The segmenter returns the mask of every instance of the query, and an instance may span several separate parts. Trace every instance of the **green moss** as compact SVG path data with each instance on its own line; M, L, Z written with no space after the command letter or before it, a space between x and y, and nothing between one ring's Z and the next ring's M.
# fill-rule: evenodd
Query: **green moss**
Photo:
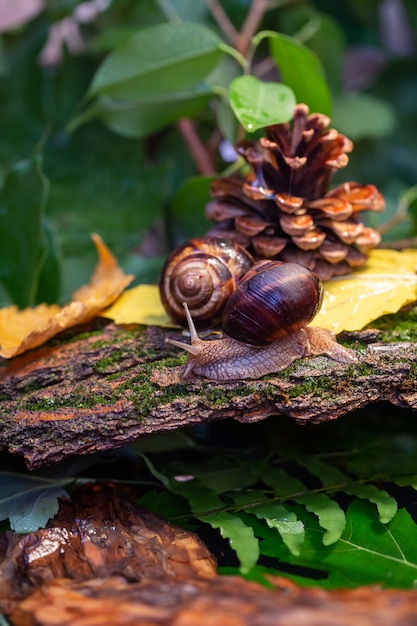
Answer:
M379 318L366 327L369 328L375 328L384 331L384 333L381 339L388 343L402 341L417 342L417 306L410 309L404 309L395 314L386 315Z
M124 356L125 352L122 348L118 350L114 350L107 356L99 360L95 361L94 366L95 371L101 374L106 373L109 368L110 370L115 363L116 363Z
M62 408L90 409L102 404L107 405L111 404L117 400L101 394L84 394L80 391L75 390L70 396L50 396L33 400L26 401L19 403L19 408L23 410L44 412L51 411Z

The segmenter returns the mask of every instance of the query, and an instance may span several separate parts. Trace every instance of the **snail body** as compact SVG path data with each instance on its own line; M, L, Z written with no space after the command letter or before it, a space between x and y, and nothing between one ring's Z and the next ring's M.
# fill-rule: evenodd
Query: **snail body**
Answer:
M304 356L324 354L337 361L347 363L356 363L357 358L353 351L338 344L333 333L325 329L308 327L293 332L265 346L255 346L242 343L230 337L225 336L220 339L212 340L203 340L198 335L186 304L185 309L188 321L191 340L191 344L167 338L168 342L186 350L189 354L186 368L183 375L184 379L193 373L213 380L222 381L242 379L256 379L267 374L277 372L287 367L296 360Z
M324 354L340 362L351 363L357 360L354 352L338 344L333 333L328 330L308 327L322 304L323 290L320 279L306 268L297 264L274 261L260 261L253 264L234 285L225 302L220 305L216 302L215 322L220 319L224 337L214 340L203 340L198 335L189 303L184 297L182 305L184 318L187 322L191 338L191 344L169 339L169 342L188 351L189 355L184 378L192 373L216 380L230 380L261 377L266 374L279 371L289 366L294 360L310 355Z

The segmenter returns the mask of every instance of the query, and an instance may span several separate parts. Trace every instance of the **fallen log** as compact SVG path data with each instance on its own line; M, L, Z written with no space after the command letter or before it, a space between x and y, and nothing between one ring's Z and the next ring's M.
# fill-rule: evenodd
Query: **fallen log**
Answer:
M165 343L166 335L179 338L179 333L155 327L121 327L98 320L94 327L73 330L44 346L0 364L0 448L23 457L29 469L52 464L74 454L85 454L120 447L150 433L170 430L214 420L233 419L243 422L258 421L272 415L287 415L302 423L331 420L368 404L383 400L402 407L417 408L417 388L415 376L417 361L416 342L403 340L387 343L387 335L381 331L366 331L345 336L346 343L358 351L359 363L346 365L332 361L326 357L315 357L298 361L282 372L251 381L215 382L199 378L181 378L186 356L176 348Z

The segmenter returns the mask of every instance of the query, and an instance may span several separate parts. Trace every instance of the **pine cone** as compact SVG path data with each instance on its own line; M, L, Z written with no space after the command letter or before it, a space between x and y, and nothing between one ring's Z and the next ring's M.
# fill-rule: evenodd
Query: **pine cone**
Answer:
M240 143L236 148L251 167L251 172L246 178L226 177L214 181L211 192L215 199L206 206L206 215L218 223L208 232L210 236L225 236L239 241L256 256L297 262L313 270L323 279L347 273L365 263L368 251L380 243L380 236L374 229L364 226L359 217L361 211L382 211L384 207L383 195L372 185L364 185L354 182L345 182L328 192L332 177L337 170L346 166L353 143L346 137L329 127L330 120L327 116L316 113L310 114L307 105L296 105L292 122L266 127L266 136L255 142L247 141Z

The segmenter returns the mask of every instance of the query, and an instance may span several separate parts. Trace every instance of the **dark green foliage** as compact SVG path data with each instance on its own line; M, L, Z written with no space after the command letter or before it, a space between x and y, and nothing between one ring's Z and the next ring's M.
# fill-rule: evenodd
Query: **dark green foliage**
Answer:
M238 449L195 445L194 451L183 447L170 451L169 459L156 464L147 457L147 465L153 475L164 484L164 491L155 490L144 496L143 503L174 521L189 526L198 520L210 526L228 540L240 563L240 572L253 579L262 578L266 563L275 562L279 572L292 565L294 578L304 584L319 584L328 588L379 583L393 587L413 587L417 568L417 531L412 515L416 514L413 496L409 497L406 490L394 486L417 488L415 445L415 428L408 429L398 413L398 424L392 423L388 415L381 414L381 428L377 437L372 431L372 423L360 427L361 414L352 421L353 432L349 432L349 417L338 423L318 427L311 438L311 428L298 442L296 432L278 424L279 418L271 419L257 430L258 438ZM404 497L411 504L410 513L404 509ZM270 437L268 448L261 440L267 433ZM190 506L189 512L184 511L185 501ZM174 495L179 496L176 509ZM165 510L166 497L170 506Z
M344 177L378 185L387 198L387 214L373 216L374 226L395 214L398 201L416 180L415 67L412 50L400 56L392 55L376 17L380 1L373 1L369 10L354 0L341 4L306 0L296 3L272 3L243 55L232 46L204 3L148 0L138 3L127 0L113 4L92 23L82 26L85 48L78 56L61 50L61 58L54 67L41 67L39 57L52 25L61 18L73 16L77 2L57 2L19 30L4 35L0 83L0 129L2 136L0 158L5 184L20 163L31 163L35 147L42 143L45 174L51 185L44 218L39 185L34 175L14 190L14 216L3 224L16 252L26 248L31 255L23 271L9 253L2 260L2 303L13 301L22 306L39 301L67 301L72 291L88 280L96 260L89 233L99 232L127 270L136 273L140 282L156 282L167 249L189 236L203 234L207 227L203 209L208 197L201 187L188 186L189 178L200 173L175 125L179 118L193 118L199 139L211 152L210 173L222 174L226 166L216 149L217 132L233 143L241 132L231 106L247 129L289 117L291 98L307 102L312 109L332 114L335 126L357 142ZM379 72L371 73L367 83L348 91L342 75L346 45L370 44L379 50L384 62ZM405 218L387 237L408 237L416 234L416 203L411 197L405 207ZM270 88L285 96L281 105L263 107L239 104L241 88L259 103L259 89L267 94ZM251 2L222 0L222 6L236 29L242 28ZM403 2L411 27L415 22L415 10L410 2ZM267 75L260 71L270 55ZM263 81L253 89L254 77ZM25 243L30 234L31 251ZM229 86L239 84L239 92Z

